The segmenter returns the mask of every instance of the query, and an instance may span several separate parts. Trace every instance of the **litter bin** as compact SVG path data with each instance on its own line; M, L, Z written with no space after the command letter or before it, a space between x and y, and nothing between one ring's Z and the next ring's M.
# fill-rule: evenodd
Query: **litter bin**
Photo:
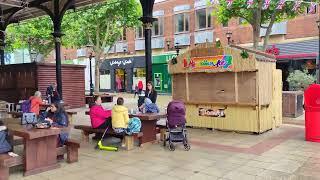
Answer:
M318 84L315 84L311 85L306 89L304 93L305 98L305 105L304 103L305 111L305 135L306 141L319 142L320 142L320 85Z

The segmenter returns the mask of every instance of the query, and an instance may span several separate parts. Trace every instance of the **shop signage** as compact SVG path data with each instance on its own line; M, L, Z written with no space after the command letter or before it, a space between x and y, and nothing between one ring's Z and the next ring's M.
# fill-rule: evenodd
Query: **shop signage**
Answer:
M228 70L231 69L233 64L231 55L220 55L218 56L199 57L187 58L189 59L185 58L183 61L184 68L188 68L196 70L209 70L220 69L224 69Z
M199 116L217 117L224 118L225 118L225 116L224 109L211 109L203 108L199 108Z
M132 59L128 59L124 60L113 60L110 62L110 66L115 66L113 65L117 66L124 65L124 66L128 64L132 64Z

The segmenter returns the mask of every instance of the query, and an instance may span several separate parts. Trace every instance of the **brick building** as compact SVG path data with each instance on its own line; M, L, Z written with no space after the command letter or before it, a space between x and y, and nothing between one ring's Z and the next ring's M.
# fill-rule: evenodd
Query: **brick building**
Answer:
M242 19L233 19L227 24L222 25L212 16L210 7L207 7L207 0L156 0L153 15L158 21L154 22L153 28L152 47L153 55L167 55L164 59L175 53L175 46L177 42L183 50L194 47L197 44L208 42L214 42L218 37L224 45L227 43L226 33L231 31L232 35L231 40L236 44L247 46L252 46L252 30L250 25L244 24ZM308 14L306 9L306 13L294 19L279 23L274 25L270 39L270 48L277 49L278 67L284 70L284 83L288 74L287 70L291 67L297 69L306 64L311 74L313 72L318 46L317 40L318 36L318 30L316 22L318 18L318 11L314 14ZM110 61L114 60L117 61L138 57L144 56L144 45L143 28L139 27L135 29L127 29L124 34L109 52ZM129 69L101 69L102 76L111 78L103 81L110 82L104 89L109 90L115 90L116 84L121 82L122 88L128 91L134 88L134 78L127 76L135 76L135 79L143 79L145 74L144 68L134 66ZM62 50L68 57L72 58L76 57L75 50ZM165 82L158 86L170 88L170 84ZM263 30L260 37L263 38ZM163 60L164 65L166 60ZM170 81L170 78L165 81Z

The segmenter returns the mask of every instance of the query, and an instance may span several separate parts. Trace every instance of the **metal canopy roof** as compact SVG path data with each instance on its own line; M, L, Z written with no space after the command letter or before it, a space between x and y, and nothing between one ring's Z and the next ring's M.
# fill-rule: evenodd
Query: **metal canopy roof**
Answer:
M53 3L56 1L61 5L61 8L64 7L62 6L68 2L74 3L73 4L72 8L75 8L92 4L103 1L103 0L0 0L0 13L1 23L5 23L7 25L11 23L37 17L40 16L49 14L43 9L49 9L52 13L53 11Z

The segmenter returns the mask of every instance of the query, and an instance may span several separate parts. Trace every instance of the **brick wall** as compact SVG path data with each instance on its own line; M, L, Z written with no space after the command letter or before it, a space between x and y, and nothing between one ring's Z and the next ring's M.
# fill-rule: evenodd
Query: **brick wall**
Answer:
M174 22L174 7L181 5L189 4L191 6L191 10L189 11L190 19L189 18L190 25L189 27L191 35L191 43L190 47L194 46L195 18L194 0L169 0L154 4L154 11L164 10L164 33L165 45L164 50L167 51L166 41L168 40L172 43L170 47L174 46L175 23ZM282 41L290 39L290 40L299 38L314 37L318 37L318 29L316 23L317 18L318 14L308 15L306 14L288 21L287 26L287 35L281 35L282 37L275 36L271 38L270 42L274 42L278 43ZM227 44L226 32L231 30L232 34L232 40L237 44L243 44L252 43L252 29L249 24L245 25L239 25L239 19L234 19L229 22L228 27L224 27L212 16L212 23L214 27L214 36L213 34L214 40L219 37L223 44ZM126 55L143 54L143 51L135 51L135 29L128 29L127 34L128 50L130 53ZM76 50L62 48L62 59L64 59L64 54L67 54L67 59L76 58ZM123 56L123 53L115 53L110 55L110 57L115 56ZM54 61L54 56L52 52L52 55L46 59L50 61ZM158 50L154 50L154 54L158 52L163 52Z

